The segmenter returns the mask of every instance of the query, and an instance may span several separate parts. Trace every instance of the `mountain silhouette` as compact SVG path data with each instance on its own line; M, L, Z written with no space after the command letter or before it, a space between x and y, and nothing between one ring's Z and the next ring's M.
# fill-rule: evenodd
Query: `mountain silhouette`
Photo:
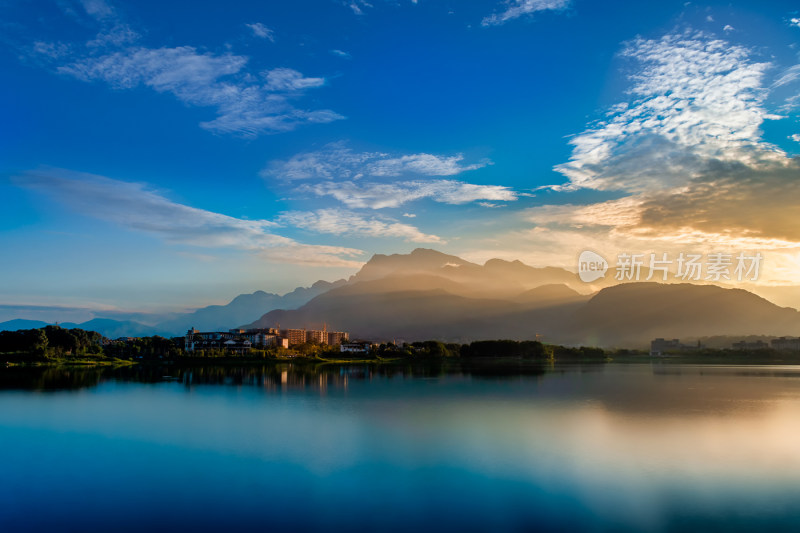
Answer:
M174 335L183 335L188 329L193 327L203 331L211 331L226 330L236 327L242 323L252 321L266 312L275 309L294 309L304 304L314 297L331 289L345 284L344 280L329 282L320 280L309 287L299 287L283 296L259 290L250 294L241 294L225 305L211 305L157 324L157 329L170 332Z
M321 294L295 310L273 310L247 326L262 327L322 328L349 331L353 337L375 340L401 339L405 341L432 339L459 342L493 338L532 339L538 335L546 341L577 345L643 347L654 337L682 338L717 335L790 335L800 333L800 311L778 306L748 291L715 286L678 283L633 282L604 288L593 295L584 295L573 288L580 283L574 273L555 268L534 268L515 261L490 260L483 266L432 250L418 249L406 255L376 255L344 285Z

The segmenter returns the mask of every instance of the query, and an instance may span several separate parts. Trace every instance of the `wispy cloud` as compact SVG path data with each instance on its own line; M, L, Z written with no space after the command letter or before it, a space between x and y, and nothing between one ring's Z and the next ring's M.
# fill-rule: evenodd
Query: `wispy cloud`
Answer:
M281 182L306 182L295 190L335 198L350 208L362 208L379 209L389 207L396 207L408 202L428 197L440 203L462 204L480 200L513 201L517 199L517 194L509 187L493 185L478 185L455 180L419 178L447 177L478 169L491 164L488 160L465 164L463 155L438 155L425 153L409 154L395 154L380 152L356 152L341 142L328 144L321 150L297 154L289 159L271 162L261 173L264 178Z
M32 51L35 55L44 57L51 60L57 60L68 56L71 54L71 50L70 46L64 43L57 42L57 43L41 41L35 41L32 47Z
M351 10L357 15L363 15L364 13L363 9L372 7L372 4L371 4L365 0L351 0L346 3Z
M567 8L570 4L572 0L510 0L505 2L506 6L504 11L485 17L482 22L482 26L489 26L500 25L510 20L525 16L531 15L537 12L552 10L562 10Z
M87 14L100 21L111 19L116 17L116 12L110 3L103 0L81 0L82 5Z
M726 234L749 238L764 239L772 238L800 243L800 206L796 199L800 197L800 159L786 159L782 161L766 163L755 166L739 163L716 163L679 191L669 190L655 192L643 198L637 230L651 228L653 233L676 233L688 229L713 234Z
M248 75L243 71L249 59L240 55L203 53L192 47L153 48L134 47L97 57L90 57L59 67L57 71L84 81L103 81L118 89L130 89L141 85L149 87L158 92L172 94L183 102L190 105L216 108L217 118L200 124L203 128L217 132L253 136L290 130L303 123L324 123L344 118L331 110L302 110L292 106L291 99L301 96L305 90L324 85L324 78L307 78L293 69L281 68L263 71L257 76Z
M96 49L111 46L117 47L134 43L138 40L140 36L138 32L134 31L129 25L120 22L103 29L97 34L95 38L87 42L87 47Z
M790 67L783 71L776 81L773 83L773 87L778 87L792 83L800 79L800 65L795 65Z
M321 150L296 154L288 160L277 160L270 163L261 173L262 177L292 181L297 180L309 180L358 179L365 177L432 176L451 176L490 165L491 161L485 160L470 164L461 164L465 157L461 154L446 156L422 153L402 155L379 152L355 152L343 142L330 143Z
M331 49L330 53L338 57L340 57L346 59L352 59L352 55L350 53L337 49Z
M310 191L319 196L333 197L351 208L363 208L378 209L398 207L409 202L426 198L436 202L455 205L464 204L480 200L513 201L517 199L516 193L508 187L493 185L478 185L452 180L431 180L425 181L414 180L386 183L343 181L326 181L311 185L303 185L300 190Z
M88 18L68 6L64 9L76 16L82 25L100 28L94 39L85 43L36 41L24 49L33 62L47 65L59 73L87 82L103 82L118 90L147 86L156 92L171 94L184 104L212 109L217 116L200 124L203 128L216 133L226 133L248 137L291 130L303 124L324 123L340 120L343 116L329 109L304 109L298 103L308 91L326 86L326 78L306 76L294 69L286 67L255 69L248 57L228 52L217 53L187 46L153 48L139 45L140 36L123 19L120 13L104 0L84 0L83 5ZM259 38L274 40L274 32L262 23L255 22L245 25Z
M800 28L800 18L794 17L789 20L789 24L792 26L794 26Z
M104 0L82 0L81 3L86 13L101 28L95 37L86 43L87 47L94 49L109 46L120 46L133 43L141 36L127 24L121 14L111 3ZM62 4L62 8L66 8L66 5Z
M334 209L323 209L310 212L303 212L295 211L284 213L277 218L277 222L287 224L319 233L325 233L339 236L348 235L367 237L392 237L401 238L410 242L444 244L443 240L437 236L423 233L416 227L390 220L384 220L373 217L368 218L348 210Z
M627 44L622 54L639 62L644 67L631 77L635 83L629 92L635 99L614 107L608 118L569 141L574 147L570 161L555 168L568 177L572 187L639 191L684 183L703 169L709 160L753 162L757 160L781 158L780 152L762 142L760 127L765 119L772 118L763 105L767 93L762 84L765 72L770 64L750 61L750 50L697 32L669 34L658 40L637 39Z
M274 31L263 24L264 23L257 22L255 23L250 23L246 25L252 32L255 37L268 40L275 43Z
M264 220L246 220L177 203L141 184L119 181L105 177L56 169L43 169L26 173L14 179L17 184L47 196L77 212L133 230L152 234L169 243L211 248L230 248L259 253L273 261L334 266L356 266L361 263L352 259L361 255L363 251L343 247L308 245L274 233L270 230L278 226L275 222Z
M606 118L569 141L574 147L570 161L555 168L570 179L566 189L584 188L616 191L621 198L584 205L545 205L523 211L532 228L492 238L499 244L521 242L544 257L558 256L569 265L582 248L595 248L611 255L618 252L741 250L767 250L774 265L784 264L800 250L800 208L795 199L800 196L800 159L790 157L762 138L761 126L765 120L778 118L767 112L766 63L753 61L753 51L702 33L688 31L653 40L639 39L626 44L622 53L636 62L628 101L612 106ZM772 272L773 279L798 281L797 273L787 275L786 269ZM771 87L787 84L794 71L788 68Z
M366 0L342 0L341 4L349 8L357 15L365 15L367 9L373 8L376 5ZM378 0L378 4L382 3L384 4L396 6L398 2L394 0L389 1L385 0ZM417 4L419 0L410 0L410 4Z

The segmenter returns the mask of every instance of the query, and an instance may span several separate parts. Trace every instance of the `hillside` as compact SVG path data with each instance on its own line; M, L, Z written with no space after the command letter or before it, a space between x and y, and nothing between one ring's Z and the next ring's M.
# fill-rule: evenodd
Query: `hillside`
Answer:
M695 284L638 282L614 285L590 294L592 285L582 284L573 273L557 268L534 268L517 261L492 259L481 265L430 249L417 249L408 254L375 255L349 281L319 282L281 296L261 291L240 295L225 305L209 306L150 327L131 320L96 319L79 324L66 323L62 325L97 331L108 337L154 335L181 335L192 326L202 330L224 330L240 326L250 327L321 328L350 332L353 338L411 341L433 339L462 342L499 338L522 340L541 335L545 341L562 344L631 347L644 347L653 337L685 338L760 335L767 336L800 335L800 311L781 307L744 289ZM43 321L13 320L0 324L2 329L25 329L44 326Z
M331 289L343 285L346 281L329 282L320 280L309 287L299 287L283 296L276 294L259 291L249 294L241 294L225 305L211 305L158 324L157 329L169 332L174 335L183 335L188 329L193 327L203 331L226 330L253 320L272 309L294 309L306 303L314 297Z
M398 339L413 341L433 338L461 342L491 338L530 339L539 333L544 340L556 343L627 347L643 347L654 337L682 338L718 335L792 335L800 331L800 311L778 306L746 290L689 284L630 283L604 288L592 296L582 295L567 283L542 283L554 279L567 280L574 284L574 275L559 269L537 269L515 262L492 260L482 266L430 250L416 250L409 255L376 256L345 285L318 296L296 310L274 310L247 326L270 327L320 328L325 324L329 330L348 330L353 337L377 340Z

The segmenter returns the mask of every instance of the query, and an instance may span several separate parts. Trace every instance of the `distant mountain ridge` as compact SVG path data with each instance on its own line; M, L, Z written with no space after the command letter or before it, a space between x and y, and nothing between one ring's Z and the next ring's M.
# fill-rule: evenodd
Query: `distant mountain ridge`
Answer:
M132 321L124 321L102 318L96 318L81 323L65 322L56 324L66 329L78 328L88 331L95 331L108 338L133 337L159 335L167 337L172 336L169 332ZM36 320L16 319L0 323L0 331L4 330L13 331L24 329L36 329L55 324Z
M319 280L309 287L300 287L282 296L260 290L250 294L241 294L225 305L211 305L157 324L158 329L171 332L176 335L182 335L190 328L194 327L202 331L213 331L230 329L255 319L264 313L274 309L294 309L306 303L314 297L327 291L345 284L345 280L330 282Z
M533 268L516 261L491 260L479 265L432 250L418 249L406 255L376 255L345 285L321 294L296 310L273 310L247 326L258 327L321 327L349 331L351 336L374 340L401 339L407 341L435 339L459 342L495 338L531 339L539 335L547 341L565 344L630 347L642 347L655 337L690 337L720 335L783 335L800 334L800 312L790 308L782 308L748 291L708 285L638 282L614 285L589 296L575 290L577 276L563 269Z
M545 285L565 285L575 291L591 292L591 288L580 281L576 274L565 269L554 267L537 268L526 265L519 261L507 261L499 259L490 259L483 265L470 262L455 256L446 254L430 249L418 248L407 254L375 255L348 281L349 285L365 282L381 280L410 280L414 276L434 276L459 285L458 294L489 298L516 296L528 290Z
M281 296L261 291L239 295L226 305L212 305L150 326L131 321L100 319L62 326L92 329L108 337L153 335L176 336L193 327L203 330L225 330L235 327L323 328L349 332L353 338L414 341L432 339L461 342L484 339L506 338L519 340L538 338L561 344L631 347L643 347L654 337L688 338L693 337L768 335L800 335L800 311L781 307L746 290L699 284L638 282L616 284L611 274L599 285L581 283L576 274L561 268L528 266L519 261L489 260L482 265L433 250L419 248L407 254L375 255L351 278L334 282L319 281ZM14 320L0 324L3 329L28 329L45 325L43 321Z
M161 335L167 337L183 335L191 327L208 331L227 330L256 319L266 312L275 309L294 309L304 304L314 297L329 290L346 284L345 280L330 282L320 280L309 287L299 287L281 296L263 291L239 295L226 305L213 305L198 309L192 312L180 314L173 318L150 325L131 320L119 320L99 317L83 322L64 322L58 324L66 328L78 328L95 331L109 338ZM14 319L0 323L0 330L33 329L56 323L39 320Z

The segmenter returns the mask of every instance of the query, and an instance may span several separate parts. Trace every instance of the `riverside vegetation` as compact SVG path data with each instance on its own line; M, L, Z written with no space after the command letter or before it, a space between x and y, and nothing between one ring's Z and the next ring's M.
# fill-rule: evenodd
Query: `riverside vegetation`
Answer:
M447 343L435 340L399 344L391 343L373 344L368 352L351 354L340 352L338 344L333 346L311 343L298 344L290 348L274 347L263 349L255 348L239 353L217 348L188 352L183 349L184 337L167 338L156 336L110 340L93 331L49 325L43 328L12 331L0 331L0 361L10 365L48 365L55 364L120 365L153 362L183 362L189 364L203 364L281 361L345 363L362 362L382 363L396 361L468 360L505 361L512 360L575 362L633 361L652 360L646 352L626 349L608 350L595 347L571 347L532 341L498 340L475 341L467 344ZM685 363L800 364L800 354L775 351L771 349L747 351L724 349L705 349L688 354L674 354L656 359Z
M467 344L445 343L436 340L400 344L386 343L373 345L368 353L344 354L339 351L339 347L310 343L299 344L290 348L274 347L263 349L254 348L241 353L234 353L220 349L201 350L186 352L183 348L183 337L167 338L158 336L110 340L95 332L76 328L68 329L57 326L47 326L43 328L0 332L0 357L8 364L99 363L161 361L216 361L229 360L237 362L294 359L306 359L332 361L381 361L405 359L467 358L519 358L539 360L570 359L604 360L608 355L603 349L586 347L574 348L546 344L536 341L523 341L503 340L477 341Z

